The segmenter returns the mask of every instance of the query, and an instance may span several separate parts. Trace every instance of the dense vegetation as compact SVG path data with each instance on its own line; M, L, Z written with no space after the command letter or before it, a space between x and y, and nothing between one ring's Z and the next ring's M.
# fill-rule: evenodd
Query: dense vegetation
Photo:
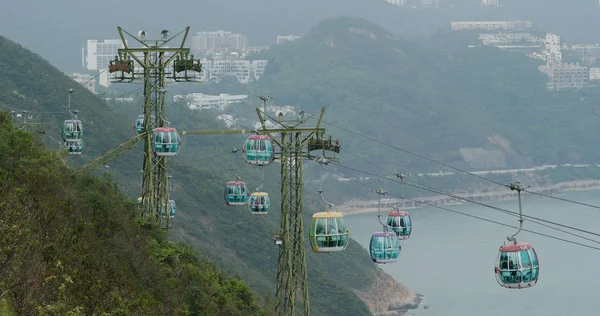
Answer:
M272 243L271 233L277 231L279 218L278 208L279 200L278 194L273 194L274 211L266 217L253 217L243 208L225 207L222 195L224 183L232 178L231 169L247 181L251 189L258 187L262 178L261 170L246 165L240 154L230 154L231 147L241 147L246 136L220 135L216 136L188 136L184 138L184 146L179 156L169 160L173 197L177 201L178 213L168 239L179 242L185 241L229 274L239 276L261 295L274 298L277 263L277 247ZM10 70L0 74L0 101L5 108L48 112L44 119L47 143L56 147L61 122L70 116L66 113L67 90L78 86L41 58L4 38L0 38L3 54L0 58L0 64ZM353 293L352 289L365 289L374 282L378 269L369 259L367 252L353 240L345 253L326 256L318 255L308 249L307 254L312 312L317 315L370 315L367 306ZM133 135L133 123L141 109L140 103L107 103L81 87L72 94L72 104L76 104L85 128L85 148L82 157L65 156L69 165L76 167L113 147ZM117 179L122 192L135 199L139 193L139 172L141 165L140 155L142 148L138 147L108 163L108 167L95 173L107 172ZM169 103L168 121L181 130L225 129L224 125L216 122L212 114L190 110L181 104ZM279 192L279 167L273 166L265 169L267 181L263 189L269 192ZM306 221L314 210L322 208L322 204L314 199L305 202ZM20 71L14 71L9 66L17 59L23 65ZM317 189L305 191L309 198ZM32 79L27 74L32 72L38 74Z
M19 315L133 315L270 315L269 308L258 300L239 278L227 277L212 264L198 258L190 246L169 242L164 231L147 224L134 220L136 205L132 199L124 196L110 177L76 176L57 152L44 150L31 134L13 128L6 113L0 115L0 138L6 140L0 144L0 193L2 197L0 227L0 291Z

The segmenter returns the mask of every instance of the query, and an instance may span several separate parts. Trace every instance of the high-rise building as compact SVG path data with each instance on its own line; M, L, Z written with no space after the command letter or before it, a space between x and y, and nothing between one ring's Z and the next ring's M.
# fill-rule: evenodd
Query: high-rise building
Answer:
M248 46L248 41L247 36L223 30L219 30L217 31L209 31L197 32L195 36L192 39L192 52L202 54L213 52L245 51Z
M387 2L394 5L398 6L402 6L406 5L406 0L384 0Z
M122 41L119 39L111 39L109 40L87 40L87 51L85 55L86 57L84 63L86 69L91 70L97 70L101 71L108 67L110 60L114 60L119 48L123 48Z

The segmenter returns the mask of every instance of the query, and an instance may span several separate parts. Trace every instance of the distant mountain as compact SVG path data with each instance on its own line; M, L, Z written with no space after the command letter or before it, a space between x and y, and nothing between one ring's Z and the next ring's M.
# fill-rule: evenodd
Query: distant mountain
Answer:
M531 164L595 161L600 155L600 150L590 146L599 127L596 121L598 90L591 89L573 92L549 93L545 91L545 76L538 71L539 61L529 59L521 53L506 52L496 48L467 45L478 43L464 34L441 32L426 41L407 40L363 19L345 17L324 20L300 39L288 44L277 46L259 57L270 60L265 73L256 91L268 91L279 104L291 104L309 112L326 105L328 113L326 120L397 146L412 150L458 166L481 168L514 167ZM439 166L329 126L330 131L348 151L363 154L389 166L421 170L428 168L439 170Z
M43 55L55 65L66 72L79 71L81 67L81 49L87 39L117 38L116 26L121 26L134 32L141 29L157 34L165 28L175 32L190 24L193 32L210 29L223 29L248 34L251 45L261 45L274 44L276 34L304 34L320 20L338 16L353 16L367 19L383 26L399 34L421 36L449 27L450 20L531 19L540 29L560 34L568 41L600 42L600 38L595 31L600 26L597 17L600 10L595 1L537 0L522 1L518 0L507 0L501 1L506 7L489 10L480 8L481 0L450 0L440 1L440 9L426 8L413 9L411 5L399 8L380 0L307 0L303 1L281 0L258 0L249 2L244 0L206 0L201 2L189 0L178 1L176 5L156 0L150 0L142 2L107 0L100 4L73 0L65 0L54 3L42 0L12 1L0 11L0 34L8 37ZM418 0L408 1L418 6Z

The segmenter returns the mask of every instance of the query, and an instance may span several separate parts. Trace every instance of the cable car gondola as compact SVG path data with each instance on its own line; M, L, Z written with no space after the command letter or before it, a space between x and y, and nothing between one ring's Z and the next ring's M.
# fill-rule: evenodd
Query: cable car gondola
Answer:
M500 246L494 269L497 282L503 287L511 289L520 289L532 287L537 284L539 277L539 262L537 254L532 245L528 243L518 243L515 237L522 229L523 220L521 202L521 192L523 188L520 182L515 182L508 187L518 192L520 223L518 231L508 239L512 244Z
M349 238L350 233L346 226L342 213L330 211L315 213L312 217L309 229L309 238L312 250L318 253L325 253L343 251L348 245L350 237ZM329 208L333 208L333 204L327 202L323 199L322 194L323 191L319 191L319 194L324 203L328 204Z
M134 130L135 128L136 135L139 135L145 132L146 131L145 126L145 121L144 123L145 116L142 114L141 116L140 114L136 120ZM151 117L151 121L153 121L155 120L155 116L153 114Z
M389 263L393 263L397 261L400 253L401 249L398 238L395 233L391 232L376 232L372 234L370 244L370 251L371 259L376 263L382 264Z
M174 218L176 214L177 208L176 204L174 200L169 200L170 208L170 218Z
M70 155L81 155L83 151L83 141L81 140L77 141L67 141L65 144L66 147Z
M257 214L264 215L268 214L270 207L270 200L268 192L255 192L250 195L248 206L249 206L249 210L251 214Z
M309 234L310 243L313 250L318 253L324 253L341 251L347 248L349 240L349 230L347 230L346 225L343 218L343 214L339 212L320 212L314 214L311 220Z
M248 189L246 183L238 180L228 182L225 188L225 200L227 205L232 206L238 206L245 205L248 201Z
M83 129L82 122L76 119L74 120L65 120L63 123L62 132L61 132L63 140L66 142L73 142L82 140L83 134Z
M388 214L386 222L387 226L387 231L392 232L396 234L399 240L404 240L409 238L411 234L412 228L412 221L410 216L408 212L400 211L393 211Z
M176 156L179 152L181 144L181 140L178 133L176 129L171 127L162 127L154 129L153 133L152 142L152 146L153 152L155 156L164 157L169 157Z
M248 164L259 165L263 166L270 164L273 159L273 147L271 139L268 135L250 135L246 141L244 145L243 150L245 160Z

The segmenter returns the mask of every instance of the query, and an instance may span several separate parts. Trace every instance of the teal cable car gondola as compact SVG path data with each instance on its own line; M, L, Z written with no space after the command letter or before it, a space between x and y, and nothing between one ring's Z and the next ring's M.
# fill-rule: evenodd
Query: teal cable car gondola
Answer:
M337 252L345 250L348 245L350 238L350 233L346 226L342 213L333 211L317 212L312 216L309 231L309 241L314 252L321 253ZM334 205L324 200L322 194L323 190L318 190L319 194L323 202L331 209Z
M134 128L137 136L145 132L146 131L144 119L145 118L143 114L141 116L140 114L136 120ZM155 120L155 116L153 114L151 117L151 121L153 121Z
M225 201L227 205L232 206L240 206L245 205L248 201L248 189L246 183L242 181L237 180L228 182L225 188Z
M174 200L169 200L170 208L170 218L174 218L176 214L177 208L176 204Z
M73 142L82 140L83 134L83 126L81 120L65 120L63 123L62 132L61 132L63 140L66 142Z
M67 141L65 144L66 147L70 155L81 155L83 152L83 141L81 140L77 141Z
M271 139L268 135L250 135L244 144L243 151L245 160L248 164L264 166L270 164L273 159L273 147Z
M268 192L255 192L250 195L248 206L249 206L249 210L251 214L264 215L268 214L270 207L270 200Z
M396 234L399 240L404 240L409 238L411 234L412 230L412 221L410 216L408 212L400 211L391 211L387 217L386 224L388 232L392 232Z
M401 250L401 245L400 247L399 241L395 233L391 232L376 232L372 234L370 245L370 253L372 261L376 263L382 264L389 263L393 263L397 261Z
M155 156L164 157L170 157L175 156L179 153L181 145L181 140L179 135L176 129L171 127L162 127L154 129L153 133L152 142L152 146L153 152Z
M539 277L539 262L537 254L532 245L528 243L518 243L515 237L522 229L523 220L521 202L521 192L523 189L521 182L516 182L509 185L509 188L518 192L520 223L518 231L507 239L511 242L511 244L500 246L494 269L497 282L503 287L511 289L520 289L532 287L537 284Z

